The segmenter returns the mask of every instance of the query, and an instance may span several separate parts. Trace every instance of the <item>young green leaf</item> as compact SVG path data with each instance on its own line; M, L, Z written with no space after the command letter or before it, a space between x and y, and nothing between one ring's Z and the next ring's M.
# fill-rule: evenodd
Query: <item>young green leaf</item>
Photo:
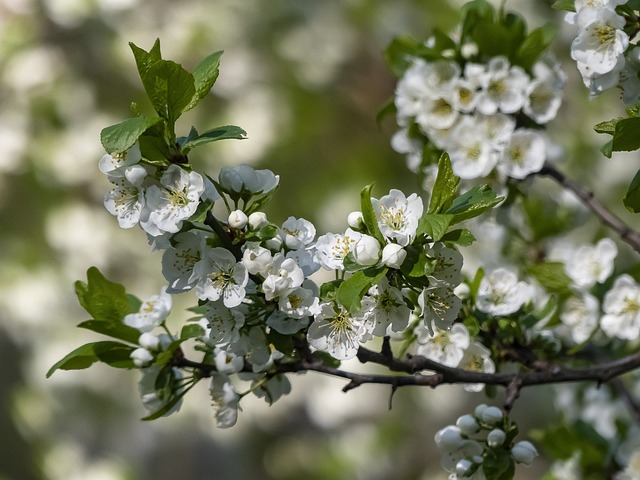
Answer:
M192 73L194 79L195 93L188 105L184 109L185 112L193 108L203 98L209 93L219 75L219 71L220 59L224 51L218 51L208 56L198 64Z
M194 77L177 63L165 60L159 60L150 65L142 77L142 83L151 102L158 115L167 121L168 126L172 129L176 121L191 101L196 92Z
M76 282L76 292L80 305L96 320L111 322L121 322L125 315L137 311L132 309L131 296L127 295L123 286L119 284L107 280L96 267L91 267L87 273L88 282L86 284L80 281Z
M428 235L433 241L437 241L441 239L447 231L448 228L453 218L453 215L441 214L431 214L427 213L422 216L419 221L417 231L417 235L424 233Z
M616 124L613 138L612 149L614 151L633 151L640 148L640 137L637 132L640 130L640 117L633 117L620 120Z
M361 190L360 196L361 202L361 209L364 222L369 234L378 240L383 246L386 242L379 228L377 218L375 214L371 200L371 190L373 189L374 183L372 183Z
M443 153L438 162L438 173L434 185L428 210L428 214L443 213L450 207L457 190L460 179L453 174L449 157L447 153Z
M640 169L634 177L623 200L625 207L631 212L636 213L640 213Z
M453 215L451 222L452 225L477 216L489 210L500 203L505 197L497 197L488 185L476 185L471 189L453 200L452 204L445 213Z
M128 119L117 124L104 128L101 132L100 136L102 145L107 152L111 154L124 152L131 148L145 132L158 123L163 120L159 117L147 117L141 116Z
M543 53L547 50L555 35L556 30L554 26L550 24L545 24L531 32L521 44L517 51L514 62L524 68L530 70Z
M534 264L529 267L529 272L535 277L537 281L549 291L556 293L561 296L570 294L570 288L572 281L570 277L566 274L563 262L544 262Z
M448 242L455 243L461 246L469 246L475 242L476 240L475 236L466 228L461 228L463 229L458 229L447 232L440 240L442 242Z
M575 0L556 0L556 2L550 6L554 9L566 11L575 12Z
M133 52L139 74L141 78L147 71L151 65L160 60L161 60L160 43L159 39L157 39L149 52L148 52L141 48L130 42L129 45Z
M91 319L78 324L78 328L83 328L121 340L137 345L140 334L140 331L125 324L107 321L95 320Z
M357 313L361 307L361 301L366 292L386 274L388 270L387 268L380 269L372 268L356 272L349 278L340 284L337 294L338 302L351 314Z
M191 139L191 132L187 141L182 146L182 151L186 154L192 149L203 144L226 139L246 139L247 134L242 128L232 125L226 125L228 126L218 127L200 134L195 132L196 136ZM192 134L195 129L192 128Z
M103 361L117 367L123 365L128 362L131 362L126 368L132 368L134 364L130 361L130 354L133 350L133 348L118 342L108 341L102 341L84 345L74 350L52 366L47 373L45 377L49 378L56 370L74 370L85 369L99 361Z

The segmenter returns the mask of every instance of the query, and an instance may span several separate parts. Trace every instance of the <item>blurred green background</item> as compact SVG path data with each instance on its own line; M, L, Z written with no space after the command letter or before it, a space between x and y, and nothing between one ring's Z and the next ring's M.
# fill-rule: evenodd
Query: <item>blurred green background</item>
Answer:
M136 392L137 372L115 371L100 365L78 372L60 371L45 381L45 371L68 351L97 337L74 326L87 318L74 299L73 284L94 264L141 299L157 293L163 284L158 255L150 252L141 230L120 230L101 204L108 184L95 165L102 154L99 130L128 117L131 100L149 112L127 42L133 42L147 50L159 36L164 56L192 68L203 56L224 49L220 77L211 95L181 120L184 135L192 124L200 130L231 123L245 128L250 139L224 142L200 149L193 161L213 177L221 166L246 162L281 175L280 191L267 213L276 224L293 215L314 221L319 232L344 230L347 212L358 208L359 189L375 180L378 194L397 187L410 194L420 187L388 143L395 129L392 117L377 125L375 115L393 94L395 80L384 64L382 52L394 36L407 33L424 40L435 25L448 32L455 24L462 1L426 0L278 0L264 1L220 0L0 0L0 329L0 480L231 479L445 479L433 441L434 433L484 397L452 387L398 391L389 412L389 389L367 385L343 395L343 381L310 374L295 377L293 393L270 408L258 399L245 402L237 427L217 431L204 381L187 399L180 414L150 423L138 421L145 413ZM608 118L606 97L589 104L573 64L566 62L570 76L567 105L556 125L571 128L555 136L572 154L565 160L569 171L604 195L620 190L616 185L629 179L632 168L618 159L611 184L594 184L597 147L603 140L592 133L591 125ZM562 16L545 1L509 0L506 7L521 11L533 27L550 20L560 24ZM541 405L531 423L551 418L545 391L526 392L515 412ZM564 58L572 34L563 28L553 48ZM546 464L543 460L517 478L539 478ZM176 314L191 301L186 297L177 301Z

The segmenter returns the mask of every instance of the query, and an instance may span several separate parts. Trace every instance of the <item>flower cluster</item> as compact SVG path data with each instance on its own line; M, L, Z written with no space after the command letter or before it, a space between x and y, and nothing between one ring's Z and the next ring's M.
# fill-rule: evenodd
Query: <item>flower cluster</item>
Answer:
M496 56L483 63L462 57L462 62L446 59L427 61L414 57L398 83L395 94L397 121L401 128L392 139L392 146L397 151L406 155L410 170L417 171L423 162L422 154L425 143L430 143L438 149L449 153L454 173L463 179L473 179L485 177L495 171L502 180L508 177L522 179L541 168L546 157L546 141L538 128L554 119L560 106L565 77L557 62L548 56L534 64L530 73L517 65L512 65L505 56Z
M624 102L629 105L637 103L640 98L640 80L638 76L640 69L640 53L634 44L630 49L630 38L625 29L628 19L617 11L617 7L626 5L628 0L575 0L575 12L568 13L565 18L567 22L578 27L577 35L571 46L571 56L576 62L584 83L589 89L591 95L597 95L610 88L621 87ZM622 10L621 13L628 14L629 12Z
M517 433L517 429L502 412L499 408L482 404L475 408L474 414L467 414L458 418L455 425L449 425L436 433L435 440L438 449L443 452L442 465L450 474L450 480L464 479L483 480L491 478L498 478L498 474L503 474L508 471L513 471L515 462L530 466L538 453L536 449L529 441L523 441L513 442Z

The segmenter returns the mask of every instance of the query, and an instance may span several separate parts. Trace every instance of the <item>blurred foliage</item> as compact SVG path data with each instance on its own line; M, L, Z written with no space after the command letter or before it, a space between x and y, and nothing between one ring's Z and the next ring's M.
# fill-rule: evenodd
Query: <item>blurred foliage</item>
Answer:
M281 187L267 214L277 223L292 215L309 219L322 230L345 228L347 213L359 207L359 190L375 180L378 195L392 188L419 192L419 184L388 144L395 127L391 117L376 125L376 114L392 96L395 80L381 54L394 36L409 34L422 41L435 26L447 32L455 24L461 1L404 0L325 2L310 0L273 0L269 2L136 0L0 0L0 223L5 226L0 235L0 349L3 353L0 398L0 479L167 479L171 478L352 479L442 479L432 435L448 421L439 410L462 409L470 397L455 388L398 391L388 412L389 390L367 386L345 395L340 392L341 382L310 375L295 379L294 394L273 408L248 406L239 426L228 432L215 430L206 390L190 399L183 415L149 424L136 421L144 414L136 394L136 373L115 373L97 367L82 374L60 372L45 383L44 374L57 358L84 339L74 326L85 318L75 304L72 285L93 264L143 298L157 292L162 284L158 257L150 253L141 231L122 231L101 206L106 183L95 167L102 153L99 130L126 117L131 100L148 113L128 41L148 49L159 36L166 58L179 59L189 69L211 51L224 50L217 87L196 112L190 112L177 124L184 136L192 123L205 128L235 123L246 130L250 139L203 147L194 157L197 166L214 174L220 166L247 162L281 175ZM592 125L613 115L603 115L606 97L589 105L571 64L566 65L571 78L565 110L555 124L568 129L556 137L570 154L563 155L565 170L620 206L620 185L596 183L602 139L591 130ZM534 27L561 17L545 1L509 0L506 7L520 10ZM614 180L628 184L630 168L614 154ZM561 35L551 48L566 58L568 38ZM555 191L541 185L545 198L552 198ZM543 470L529 469L525 473L537 479ZM523 405L544 404L533 397ZM621 206L623 219L634 221Z

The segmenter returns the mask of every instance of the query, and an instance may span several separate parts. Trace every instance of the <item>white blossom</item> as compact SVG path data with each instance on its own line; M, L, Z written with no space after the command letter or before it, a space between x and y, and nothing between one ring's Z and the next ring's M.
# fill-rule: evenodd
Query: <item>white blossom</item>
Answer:
M196 295L199 299L215 301L222 298L224 305L230 308L237 306L241 303L246 294L245 287L248 281L248 271L242 262L238 262L230 251L220 247L206 249L202 254L201 259L195 264L191 281L196 281L195 290Z
M446 246L440 242L436 242L426 253L430 259L435 259L435 263L434 270L431 274L431 276L453 287L457 286L461 280L461 271L463 260L462 256L458 250Z
M243 255L242 262L250 274L254 275L259 274L263 276L267 275L272 264L273 260L271 251L261 246L256 242L246 242L243 248Z
M360 239L361 234L349 228L345 231L344 235L331 233L328 233L319 237L315 245L315 255L316 259L321 266L328 270L344 270L343 261L347 254L352 251L354 244Z
M137 313L127 314L124 318L124 323L129 326L137 329L143 332L148 332L161 325L165 321L169 314L172 306L172 298L170 294L166 293L166 288L163 288L159 295L155 295L142 303Z
M120 228L131 228L138 224L143 214L146 205L145 198L145 190L142 185L144 180L147 175L145 168L140 165L133 165L116 171L117 173L109 174L108 177L113 186L111 190L105 194L104 201L105 208L113 215L117 217Z
M169 283L167 290L168 293L177 293L189 290L193 288L197 282L197 279L193 278L193 270L197 262L201 260L201 249L204 239L204 234L191 231L178 233L173 238L174 245L170 245L163 254L162 259L162 272L165 278Z
M607 336L630 340L636 340L640 335L640 286L635 282L631 276L623 274L616 279L611 289L606 293L603 303L603 308L604 314L600 321L600 326Z
M483 177L489 174L496 165L498 158L497 153L485 134L469 117L465 117L457 126L451 136L454 140L450 145L448 149L450 157L452 169L455 174L463 179L473 179Z
M254 212L249 215L248 220L249 227L253 230L258 230L263 227L269 224L266 214L263 212Z
M418 303L422 311L422 316L424 324L428 329L432 329L432 324L441 329L448 329L454 322L458 315L462 302L453 292L453 287L441 281L434 280L429 287L424 288L418 298Z
M284 254L279 253L274 256L267 274L262 284L262 290L265 295L266 300L270 300L287 294L294 289L301 286L305 277L303 271L292 258L286 258Z
M544 139L536 131L527 129L517 129L512 135L509 145L504 149L503 153L498 162L498 169L503 175L518 179L524 179L529 175L538 171L542 168L546 156L545 152L546 148Z
M387 278L385 276L379 283L371 287L366 298L370 302L369 307L369 319L373 323L372 334L378 336L382 336L387 335L389 329L394 332L400 332L406 328L410 318L411 311L405 302L402 294L400 290L390 285Z
M469 371L489 373L495 373L495 365L490 356L490 351L483 345L477 342L472 342L469 347L465 352L465 355L458 366L458 368ZM467 391L474 392L478 392L483 390L485 385L482 383L472 384L465 384L463 388Z
M220 373L213 373L210 388L210 393L215 412L216 424L218 428L228 428L233 426L237 422L238 410L238 404L240 399L239 395L230 381L227 375Z
M586 341L597 327L600 316L600 308L598 300L593 296L585 292L571 297L564 303L559 316L562 323L569 331L569 335L574 342L579 344Z
M511 449L511 453L517 463L520 463L528 466L532 465L533 461L538 455L538 453L534 445L527 441L518 441Z
M338 360L347 360L356 356L361 341L367 340L369 336L366 326L366 318L365 313L353 315L350 314L341 306L330 303L322 303L320 307L320 311L315 317L308 330L307 338L310 345L314 348L328 353Z
M531 299L531 289L527 283L519 281L515 273L505 268L498 268L490 272L487 272L480 283L476 303L476 307L483 312L498 316L501 315L507 315L515 312L525 303Z
M244 324L245 318L243 313L236 308L229 308L220 301L214 302L207 302L204 307L204 317L208 323L210 339L214 345L224 347L237 342L240 336L240 329Z
M384 247L382 251L381 260L382 264L390 268L399 269L404 261L407 255L406 250L401 246L397 244L393 243L389 243Z
M292 216L290 216L282 225L282 226L279 230L279 234L287 248L294 250L304 248L312 243L316 234L315 226L310 222L302 218L298 219Z
M219 171L218 182L220 186L224 191L229 192L259 194L264 194L274 189L279 184L279 176L274 174L269 170L256 170L248 164L240 164L242 165L224 167Z
M381 253L381 246L377 239L369 235L361 235L359 239L355 243L352 252L355 260L359 265L371 266L376 264L380 261Z
M113 174L118 170L122 171L126 168L139 163L141 159L141 154L139 144L135 143L130 149L125 152L106 154L101 157L98 167L101 172L105 174Z
M434 361L450 367L457 367L464 356L464 354L470 343L470 336L466 327L460 323L456 323L449 329L432 328L432 335L423 325L418 325L415 331L417 335L417 354Z
M407 197L400 190L392 189L389 194L384 196L379 199L371 198L372 205L378 221L378 225L383 236L388 239L393 240L402 246L408 246L415 236L419 220L422 215L424 206L421 199L415 193Z
M229 214L228 219L228 224L231 228L238 229L243 229L247 225L248 221L248 216L241 210L234 210Z
M614 261L618 252L615 242L608 238L602 238L595 246L587 245L581 246L575 250L565 264L566 273L579 288L587 289L598 283L602 283L612 274L614 267Z
M140 347L131 352L130 357L136 367L141 368L146 367L152 363L153 359L153 355L150 351L145 348Z
M478 95L477 106L477 110L484 115L492 115L499 111L506 113L514 113L521 109L525 101L525 97L524 93L529 81L529 77L523 69L517 66L510 66L506 57L498 56L491 59L488 64L486 73L482 78L482 89Z

